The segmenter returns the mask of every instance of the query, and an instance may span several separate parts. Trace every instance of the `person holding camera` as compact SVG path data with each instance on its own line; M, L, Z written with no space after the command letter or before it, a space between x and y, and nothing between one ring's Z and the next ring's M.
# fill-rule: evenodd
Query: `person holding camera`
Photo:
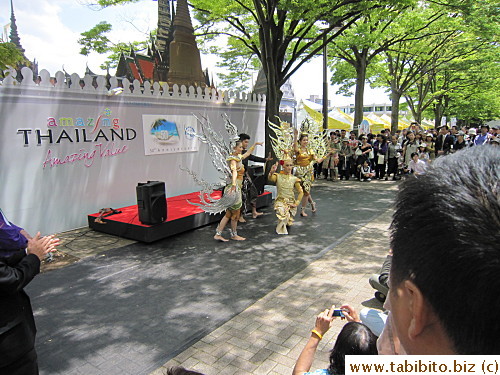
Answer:
M348 305L343 305L340 309L335 309L334 305L330 309L326 309L317 316L314 328L311 332L311 337L302 351L297 361L293 370L293 375L303 375L307 374L322 375L345 375L345 355L378 355L376 344L377 338L364 324L359 323L359 319L352 308ZM343 318L345 317L349 322L342 329L338 336L330 355L329 364L328 369L321 369L313 372L309 372L319 343L330 328L336 316Z

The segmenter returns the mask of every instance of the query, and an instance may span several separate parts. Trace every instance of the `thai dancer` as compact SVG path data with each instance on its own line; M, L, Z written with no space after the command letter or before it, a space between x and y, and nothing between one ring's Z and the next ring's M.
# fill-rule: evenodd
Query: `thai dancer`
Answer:
M200 196L201 203L190 202L191 204L199 206L206 212L212 214L216 214L225 211L225 215L218 224L214 238L220 241L227 242L228 240L223 237L222 233L226 225L230 220L230 235L232 240L245 240L245 238L238 235L237 230L238 220L241 212L242 202L242 194L241 190L243 178L245 171L242 160L250 156L257 146L262 144L262 142L257 142L242 155L243 145L239 139L236 126L230 122L227 116L223 115L225 122L225 127L230 139L229 146L225 143L224 138L213 129L207 117L202 119L197 118L202 127L202 134L191 134L197 137L203 142L208 144L209 154L216 169L224 176L226 184L222 198L214 200L211 196L212 192L217 188L217 184L210 184L198 178L196 174L188 169L183 169L188 171L199 185L203 186Z
M232 173L231 180L231 184L226 186L224 190L224 195L229 194L236 194L238 199L236 200L234 205L228 207L224 216L217 227L214 239L225 242L229 241L221 235L229 220L231 228L230 229L231 239L236 240L245 240L245 238L238 235L237 230L238 221L241 214L242 202L242 186L245 169L243 165L242 160L250 156L257 145L262 145L262 142L258 142L248 149L245 154L241 154L243 147L242 142L238 140L233 147L233 151L230 156L226 159Z
M300 215L304 217L308 216L305 211L308 201L311 205L312 213L316 212L316 205L311 195L312 184L314 180L314 169L313 164L322 162L326 153L328 152L324 136L317 125L306 120L302 124L300 138L298 135L299 133L295 128L294 133L294 141L293 143L296 167L295 175L300 178L304 194L301 208Z
M280 161L282 168L281 173L276 173L278 167L278 163L272 166L268 178L269 181L275 183L277 187L277 196L275 200L274 208L278 219L276 230L277 234L288 234L287 227L292 225L297 211L297 208L301 201L303 196L303 190L299 178L293 175L294 162L290 156L293 154L293 145L294 141L293 130L288 122L280 122L280 126L269 121L269 127L275 132L275 137L270 136L271 144L275 154ZM297 191L298 197L294 196Z
M277 196L275 200L274 208L278 221L276 229L276 234L288 234L288 227L292 225L297 211L297 208L301 201L303 196L303 191L300 183L300 179L292 174L294 163L290 157L280 161L282 168L281 173L276 173L278 166L278 162L272 166L268 177L269 181L275 183L277 188ZM296 198L295 196L295 191L299 192Z

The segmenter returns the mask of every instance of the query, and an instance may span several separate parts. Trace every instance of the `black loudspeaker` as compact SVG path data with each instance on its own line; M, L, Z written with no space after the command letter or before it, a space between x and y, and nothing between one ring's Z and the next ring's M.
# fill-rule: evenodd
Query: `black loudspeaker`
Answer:
M136 188L139 220L142 224L149 225L159 224L165 221L167 217L167 206L165 188L165 183L158 181L149 181L146 183L138 183Z
M248 166L248 173L250 177L253 180L255 177L260 176L264 174L264 170L263 166L259 165L250 165L252 166Z
M256 188L259 195L263 193L264 191L264 186L266 182L264 176L264 170L263 166L259 165L253 165L248 167L248 172L250 177Z

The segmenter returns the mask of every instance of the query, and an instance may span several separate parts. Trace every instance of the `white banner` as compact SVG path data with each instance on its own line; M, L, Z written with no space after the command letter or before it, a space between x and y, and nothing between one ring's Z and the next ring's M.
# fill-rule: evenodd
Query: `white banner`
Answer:
M165 181L167 198L200 190L189 174L180 170L179 166L187 167L208 182L216 182L220 178L209 157L207 145L186 136L187 128L192 127L197 130L197 121L193 113L208 117L216 130L224 135L224 123L221 116L225 112L240 131L249 134L253 141L264 141L265 102L254 100L231 103L212 97L194 97L167 95L160 97L140 92L109 96L106 91L99 92L91 86L87 91L75 88L15 84L9 85L4 81L0 89L0 183L0 207L10 221L34 234L38 231L47 234L69 230L87 225L87 215L106 207L118 208L136 204L136 187L139 182ZM259 148L256 155L264 157L264 150Z

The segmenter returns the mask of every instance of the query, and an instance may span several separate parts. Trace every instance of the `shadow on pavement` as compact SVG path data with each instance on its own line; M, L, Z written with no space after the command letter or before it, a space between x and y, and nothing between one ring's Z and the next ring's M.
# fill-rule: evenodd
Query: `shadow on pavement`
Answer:
M302 270L312 261L331 249L364 224L386 211L391 206L394 190L383 188L389 185L358 185L345 189L324 185L316 186L313 194L319 211L306 218L298 217L288 236L275 235L275 217L271 206L265 209L266 215L240 225L239 232L248 241L220 243L213 240L215 224L150 244L137 243L111 250L39 276L29 287L38 328L37 347L41 374L148 374ZM344 260L337 265L339 272L351 273L354 269L347 253ZM369 242L367 237L367 247L355 259L370 261ZM318 285L319 289L333 286Z

